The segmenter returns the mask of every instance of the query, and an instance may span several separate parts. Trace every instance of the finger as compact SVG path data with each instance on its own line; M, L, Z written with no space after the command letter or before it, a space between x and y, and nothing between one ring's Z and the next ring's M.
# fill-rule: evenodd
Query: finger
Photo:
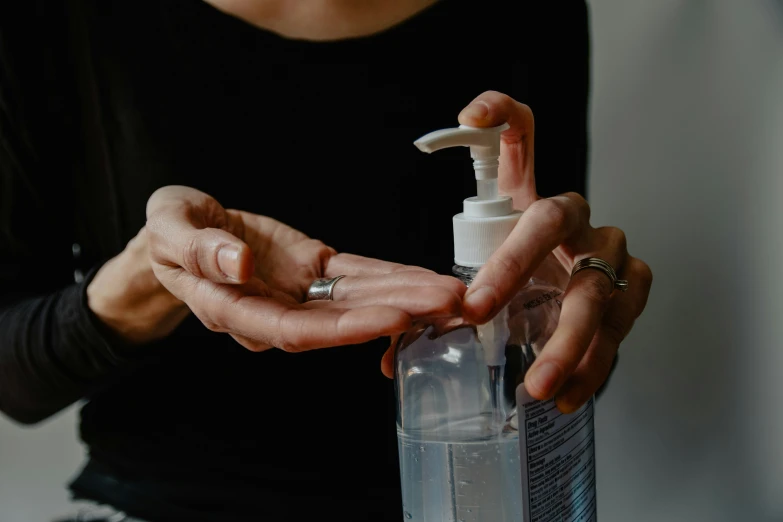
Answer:
M188 202L179 201L166 204L159 202L152 206L153 212L148 216L147 227L150 237L150 255L153 261L163 265L180 267L196 277L208 279L215 282L235 284L247 281L253 273L253 259L251 249L235 235L219 227L233 228L238 225L230 222L238 217L224 211L215 201L212 208L205 208L200 201L192 205ZM221 212L221 217L214 217Z
M255 352L260 352L265 351L273 347L266 343L256 341L252 339L236 334L230 334L240 345L249 350Z
M358 298L336 301L320 300L306 302L303 306L308 309L339 309L343 310L379 306L395 308L404 312L413 318L457 317L461 315L462 295L445 288L433 286L425 287L396 288L376 293L370 293Z
M391 306L369 306L358 308L339 308L335 307L307 308L296 303L286 302L275 298L245 295L235 286L217 284L201 279L195 286L192 302L204 303L193 311L210 330L230 333L289 351L299 351L329 347L364 343L377 338L401 333L411 326L411 318L407 313Z
M342 253L333 256L329 258L325 267L325 277L335 277L341 275L351 276L370 275L381 275L399 272L408 272L413 271L434 274L434 272L423 268L380 260L351 254Z
M608 377L618 350L618 345L611 342L600 329L596 333L593 341L577 367L569 378L555 396L555 401L558 408L562 413L572 413L581 407L595 392Z
M479 324L483 324L509 302L523 284L528 281L532 273L550 252L578 232L582 234L589 234L589 208L582 198L576 195L568 194L540 200L523 213L519 221L508 238L481 269L465 295L464 310L467 318Z
M381 361L381 370L384 376L393 380L394 376L394 358L397 341L396 337L392 339L389 347L384 354Z
M369 306L358 308L340 309L332 308L313 310L291 310L281 314L277 334L278 341L273 344L287 351L301 351L329 347L362 344L381 337L391 336L402 333L412 325L410 316L397 308L385 306Z
M562 309L557 327L536 361L531 367L525 378L526 389L535 398L543 400L552 397L572 373L583 358L600 325L615 290L611 279L602 271L594 269L586 269L578 272L571 279L562 300ZM613 266L617 272L622 270L627 258L624 235L619 235L610 240L602 241L603 250L582 257L597 257L603 259ZM624 301L622 295L614 298Z
M512 197L516 208L524 210L539 199L536 192L534 169L534 139L535 129L533 113L529 107L504 94L494 91L488 91L475 98L460 114L458 119L461 124L477 127L492 127L508 123L510 128L501 135L501 152L498 183L501 192Z
M561 388L556 397L558 408L565 413L573 412L584 404L606 381L621 343L632 329L635 321L646 306L652 280L652 274L648 266L639 259L630 257L623 275L629 282L628 292L615 294L611 301L600 325L587 351L572 375Z
M405 312L391 306L370 306L351 308L332 308L307 309L289 297L285 299L277 292L264 286L262 281L255 279L245 285L224 285L196 277L181 269L168 268L168 277L180 277L175 286L184 292L194 314L212 331L230 333L241 344L252 351L260 351L272 345L287 351L297 351L364 343L381 337L404 333L411 326L411 317Z
M400 271L383 275L374 275L362 277L345 277L336 282L333 288L333 301L338 301L362 299L370 299L399 290L413 290L419 296L427 298L426 289L444 289L461 299L467 289L464 283L453 277L440 275L427 271L410 270L412 271Z
M161 211L171 208L178 208L186 212L188 220L192 221L197 228L214 227L224 229L238 236L243 236L244 223L241 217L242 212L232 211L226 211L217 200L207 194L190 187L180 186L166 186L156 190L150 197L147 203L146 214L148 220Z

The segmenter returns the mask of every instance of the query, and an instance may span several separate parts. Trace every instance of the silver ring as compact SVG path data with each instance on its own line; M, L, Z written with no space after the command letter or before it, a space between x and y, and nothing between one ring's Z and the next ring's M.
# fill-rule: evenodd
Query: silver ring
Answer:
M336 283L345 276L341 275L330 279L316 279L310 286L307 293L307 301L320 300L333 300L333 290Z
M613 267L605 261L599 258L592 257L579 260L574 266L571 274L571 278L578 272L583 269L592 268L600 270L609 277L614 288L625 292L628 288L628 281L619 279Z

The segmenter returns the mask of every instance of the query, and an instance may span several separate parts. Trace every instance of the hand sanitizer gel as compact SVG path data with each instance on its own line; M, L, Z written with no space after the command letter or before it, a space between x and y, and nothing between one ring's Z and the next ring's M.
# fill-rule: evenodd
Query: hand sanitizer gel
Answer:
M578 411L567 415L559 412L553 401L534 401L525 390L523 378L558 324L561 290L543 280L531 279L507 306L487 323L476 327L458 319L417 324L398 341L395 357L395 381L398 414L397 421L404 517L412 522L591 522L596 520L595 472L592 399ZM477 196L464 200L463 212L453 217L455 261L454 273L469 285L484 263L505 240L522 214L514 210L511 198L498 195L497 181L500 151L500 135L508 125L483 130L465 126L433 132L414 142L423 152L432 152L448 147L461 146L470 147L477 183Z

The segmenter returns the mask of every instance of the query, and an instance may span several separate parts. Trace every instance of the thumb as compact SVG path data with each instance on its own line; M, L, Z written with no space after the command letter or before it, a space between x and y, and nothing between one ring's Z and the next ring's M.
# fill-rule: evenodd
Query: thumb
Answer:
M252 275L252 269L253 265L252 254L248 245L235 236L224 230L214 228L194 229L176 235L170 245L170 250L175 263L196 277L205 278L218 283L241 284L247 282Z
M196 190L177 187L175 191L166 192L162 189L151 196L147 209L147 227L150 237L150 256L153 263L169 267L178 267L199 278L205 278L217 283L243 284L253 275L253 257L250 247L240 239L223 228L234 230L243 228L231 222L242 218L238 215L226 212L216 200Z

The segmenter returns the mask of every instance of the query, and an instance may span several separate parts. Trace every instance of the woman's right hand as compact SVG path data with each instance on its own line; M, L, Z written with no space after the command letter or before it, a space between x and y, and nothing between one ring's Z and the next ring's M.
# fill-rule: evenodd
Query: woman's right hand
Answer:
M339 254L322 243L271 218L240 211L224 209L215 199L195 189L178 186L170 186L156 190L147 203L147 229L150 242L149 256L155 275L172 294L187 304L191 310L210 330L228 333L246 348L257 352L273 346L291 352L328 347L357 344L402 333L410 327L414 319L456 316L461 313L461 301L467 287L456 278L439 275L427 270L349 254ZM333 301L306 301L307 290L315 279L346 275L334 286Z

